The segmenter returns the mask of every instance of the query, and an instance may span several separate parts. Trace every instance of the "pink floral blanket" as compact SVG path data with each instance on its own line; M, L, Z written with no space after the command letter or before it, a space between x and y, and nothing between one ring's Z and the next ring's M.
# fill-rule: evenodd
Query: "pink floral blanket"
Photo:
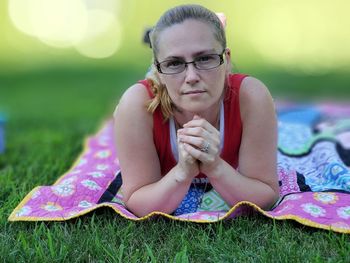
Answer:
M38 186L31 191L14 210L9 217L9 221L61 221L81 216L100 207L110 207L122 217L132 220L143 220L158 215L177 220L195 222L213 222L225 219L230 219L249 211L263 214L267 217L278 220L291 219L308 226L330 230L343 233L350 233L350 105L344 105L328 103L320 103L313 105L307 105L280 103L277 107L279 122L279 136L278 169L281 200L272 210L266 211L251 202L241 202L230 208L214 208L176 215L171 215L158 212L154 212L142 218L138 218L123 205L121 189L122 179L116 151L113 145L113 120L106 121L97 133L85 140L84 150L69 170L64 174L52 186Z

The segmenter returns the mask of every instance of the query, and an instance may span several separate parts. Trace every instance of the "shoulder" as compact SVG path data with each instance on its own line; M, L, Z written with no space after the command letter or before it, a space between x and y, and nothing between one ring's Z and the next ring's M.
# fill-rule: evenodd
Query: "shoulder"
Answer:
M260 111L263 112L266 110L270 112L272 108L274 111L274 105L272 97L268 89L264 83L257 79L250 76L246 76L243 80L241 84L239 96L240 104L240 108L242 119L243 120L252 114L256 113Z
M125 105L131 104L134 106L138 106L139 104L143 104L150 99L147 89L144 85L140 83L136 83L128 88L124 93L120 99L119 101L119 105L122 105L127 104ZM134 107L129 107L132 108Z
M127 89L124 93L120 99L118 104L115 109L115 110L113 115L115 119L118 115L118 113L125 112L126 112L131 115L138 114L144 115L143 114L147 115L146 104L150 99L150 97L146 88L143 84L139 83L136 83Z
M128 88L122 96L114 111L113 116L118 130L122 130L127 133L132 129L144 130L144 135L149 134L147 135L151 136L153 127L153 115L147 111L147 103L150 99L148 92L144 85L138 83ZM126 133L125 136L129 136Z

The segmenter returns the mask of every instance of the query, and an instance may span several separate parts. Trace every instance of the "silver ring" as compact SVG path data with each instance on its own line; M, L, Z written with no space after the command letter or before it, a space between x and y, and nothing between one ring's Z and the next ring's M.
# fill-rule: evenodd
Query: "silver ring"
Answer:
M203 146L200 150L203 152L208 153L209 151L210 143L208 142L206 142L204 148Z

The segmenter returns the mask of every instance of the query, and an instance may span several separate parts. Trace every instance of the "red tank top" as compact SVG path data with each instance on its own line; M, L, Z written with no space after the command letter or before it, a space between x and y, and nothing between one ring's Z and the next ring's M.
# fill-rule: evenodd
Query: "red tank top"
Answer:
M224 142L222 151L220 155L222 159L229 163L232 167L237 168L238 164L238 155L241 141L242 129L239 101L239 92L242 80L248 75L240 74L230 74L228 81L228 87L226 91L223 103L224 103ZM176 164L176 161L173 155L171 147L169 121L164 122L164 119L159 105L156 109L153 115L153 137L160 163L161 169L161 173L163 176L169 172ZM151 98L155 97L147 80L142 80L138 82L143 84L147 90ZM204 177L206 176L200 173L197 177Z

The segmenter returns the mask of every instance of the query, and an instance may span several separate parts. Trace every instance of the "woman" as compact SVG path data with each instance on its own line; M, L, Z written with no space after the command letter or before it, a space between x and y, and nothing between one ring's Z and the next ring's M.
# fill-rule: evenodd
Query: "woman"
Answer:
M185 5L170 9L162 16L150 34L151 45L154 56L154 65L146 80L139 82L128 89L122 97L115 112L116 143L123 179L123 193L125 205L136 215L143 216L153 211L173 213L191 189L201 182L211 186L230 207L243 200L250 201L265 209L270 207L277 200L279 191L276 169L276 143L277 139L276 118L272 99L266 87L257 79L239 74L231 74L230 51L226 46L226 39L223 26L218 17L211 11L199 5Z

